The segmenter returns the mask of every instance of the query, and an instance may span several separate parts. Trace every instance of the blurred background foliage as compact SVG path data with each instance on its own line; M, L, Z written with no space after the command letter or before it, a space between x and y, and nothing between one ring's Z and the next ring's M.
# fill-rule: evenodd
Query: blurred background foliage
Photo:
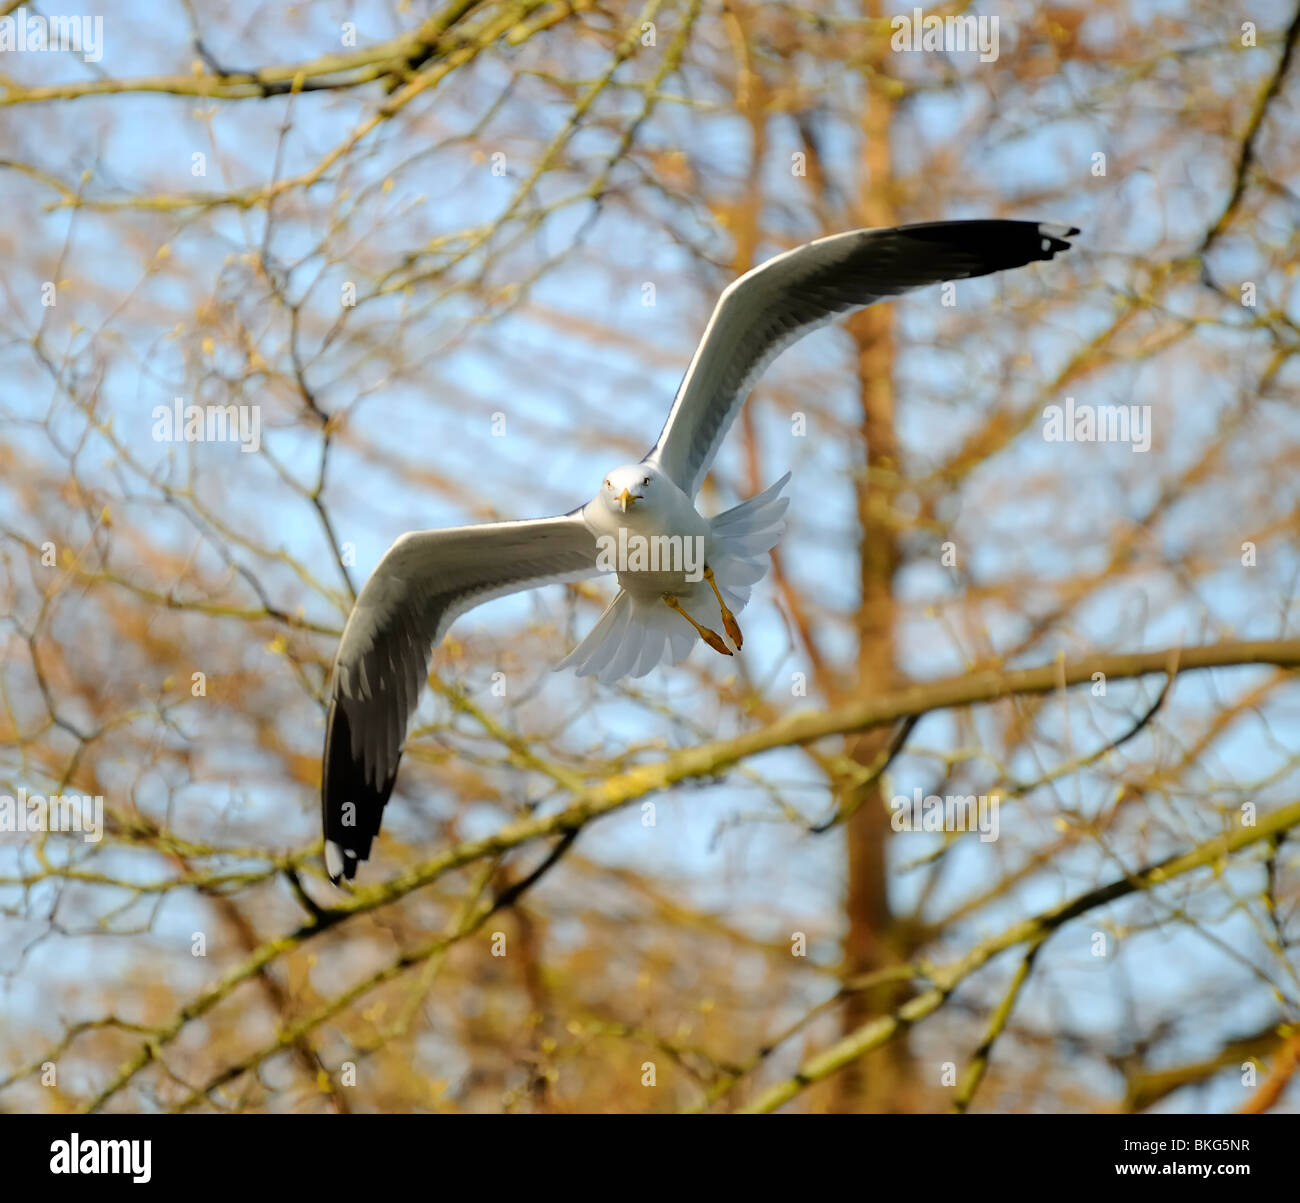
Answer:
M0 249L0 792L102 794L106 838L0 836L0 1107L13 1110L657 1111L785 1106L810 1110L1292 1110L1300 998L1297 850L1300 696L1284 668L1232 666L1240 640L1276 640L1295 664L1300 476L1296 12L1285 3L954 4L926 12L998 17L998 55L895 50L890 7L740 0L130 3L104 9L102 60L31 52L0 57ZM651 445L719 290L768 255L842 228L978 216L1066 220L1084 233L1059 261L874 308L801 342L767 372L714 468L702 504L721 509L793 468L788 532L746 618L743 657L707 657L610 690L549 671L599 614L609 582L543 590L474 610L441 646L379 843L352 896L334 893L319 868L319 760L330 663L354 593L394 537L411 528L567 511ZM950 675L1219 644L1223 666L948 707L924 694L905 733L886 725L659 779L626 777L809 709L830 711ZM889 799L914 792L1002 795L999 840L891 830ZM1042 413L1066 401L1151 407L1152 447L1046 441ZM157 441L155 408L186 404L257 407L259 446ZM599 818L554 822L611 783L623 791ZM1274 834L1229 850L1250 804ZM1180 852L1196 859L1167 881L1142 870ZM1001 939L1078 897L1080 913Z

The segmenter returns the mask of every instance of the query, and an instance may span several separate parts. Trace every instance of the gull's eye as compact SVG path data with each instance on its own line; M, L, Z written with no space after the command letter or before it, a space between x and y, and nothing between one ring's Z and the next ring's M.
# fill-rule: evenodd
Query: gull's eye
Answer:
M607 478L604 483L604 485L607 489L612 487L609 480Z
M649 486L652 480L648 477L644 477L643 480L643 486Z

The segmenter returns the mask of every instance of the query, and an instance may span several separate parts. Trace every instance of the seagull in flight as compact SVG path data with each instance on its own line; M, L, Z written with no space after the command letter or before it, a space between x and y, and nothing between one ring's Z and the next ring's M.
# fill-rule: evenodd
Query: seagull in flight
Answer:
M343 633L335 662L323 757L322 794L325 866L333 883L352 878L368 856L395 781L406 730L427 676L431 655L455 619L481 602L541 586L615 572L620 590L586 637L560 665L605 684L646 674L662 663L681 663L699 641L724 657L740 653L744 639L737 621L782 532L789 473L755 497L710 519L699 514L694 499L720 446L758 377L777 355L806 333L839 315L934 283L981 276L1053 258L1079 230L1064 224L1009 220L969 220L854 230L822 238L774 257L739 278L721 294L657 441L643 461L610 470L592 501L561 516L410 532L397 538L361 591Z

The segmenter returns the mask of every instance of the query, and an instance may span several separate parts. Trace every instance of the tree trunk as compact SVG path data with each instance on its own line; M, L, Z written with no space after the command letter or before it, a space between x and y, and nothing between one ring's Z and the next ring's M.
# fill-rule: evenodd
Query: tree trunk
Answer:
M896 684L893 589L900 556L892 515L899 455L893 414L894 307L883 303L854 314L847 325L857 344L857 369L861 410L860 430L865 450L864 471L854 485L861 538L859 566L861 599L857 619L858 644L856 694L865 695L891 690ZM887 808L879 784L850 788L839 803L854 812L845 829L847 870L846 909L843 968L846 979L879 969L899 959L887 889L886 843L890 830ZM873 82L868 90L862 125L864 151L859 216L862 225L887 226L897 224L890 139L894 104ZM842 1111L913 1111L915 1097L903 1042L893 1042L884 1050L854 1063L839 1078L834 1107ZM852 994L842 1011L846 1033L898 1002L898 987L887 986ZM857 764L872 764L882 748L888 733L875 733L850 741L848 752ZM877 47L879 60L888 44L882 39Z

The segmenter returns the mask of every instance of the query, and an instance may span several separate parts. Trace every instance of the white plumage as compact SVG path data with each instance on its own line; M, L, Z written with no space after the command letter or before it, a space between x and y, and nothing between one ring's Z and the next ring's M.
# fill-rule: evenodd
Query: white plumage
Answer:
M663 663L681 664L700 640L695 630L661 600L667 583L660 576L646 586L635 571L619 575L620 589L589 634L555 669L572 668L578 676L594 676L602 684L610 684L624 677L641 678ZM706 559L724 601L734 614L740 613L749 601L752 588L767 571L769 550L780 540L789 499L779 495L791 476L789 472L759 495L709 520L705 537ZM703 627L716 622L718 606L711 588L704 580L689 582L683 579L671 582L671 589L684 609ZM723 630L720 635L732 652L740 651Z

